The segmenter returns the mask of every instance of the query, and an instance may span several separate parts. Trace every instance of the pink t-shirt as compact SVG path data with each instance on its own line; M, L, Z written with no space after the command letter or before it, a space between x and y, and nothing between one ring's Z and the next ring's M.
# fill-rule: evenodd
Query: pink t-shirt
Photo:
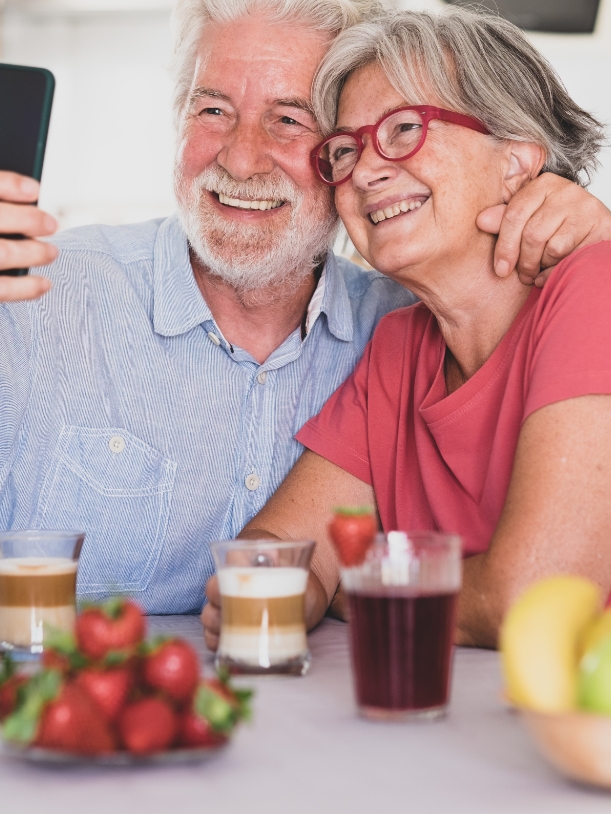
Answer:
M555 402L587 394L611 394L611 241L578 250L558 265L542 291L534 288L510 328L487 362L459 389L447 396L443 367L445 344L433 314L421 303L384 316L355 371L327 402L320 414L309 421L296 436L301 443L374 487L384 530L434 529L457 532L463 537L465 555L486 551L502 511L510 480L519 433L524 420L536 410Z

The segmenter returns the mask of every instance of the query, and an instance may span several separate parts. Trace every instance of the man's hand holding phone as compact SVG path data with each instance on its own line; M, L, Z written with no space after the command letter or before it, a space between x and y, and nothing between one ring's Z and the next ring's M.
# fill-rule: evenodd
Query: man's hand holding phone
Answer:
M39 185L37 181L11 172L0 171L0 303L4 302L38 298L51 288L50 281L42 277L31 275L16 277L2 276L1 271L16 268L28 268L48 264L56 258L58 251L54 245L35 239L53 234L58 229L55 219L35 206L39 193ZM19 240L1 238L3 234L22 234L27 239Z

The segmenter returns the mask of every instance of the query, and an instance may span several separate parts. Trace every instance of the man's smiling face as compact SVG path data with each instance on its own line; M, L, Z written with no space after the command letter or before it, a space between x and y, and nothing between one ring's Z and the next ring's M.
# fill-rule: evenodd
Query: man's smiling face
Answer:
M272 24L265 17L253 16L227 23L209 23L201 39L190 93L182 119L175 175L175 186L182 219L197 259L210 271L241 290L251 290L292 280L298 283L311 271L313 259L327 248L337 225L331 192L316 179L308 155L321 137L309 103L313 76L329 44L328 36L298 25Z

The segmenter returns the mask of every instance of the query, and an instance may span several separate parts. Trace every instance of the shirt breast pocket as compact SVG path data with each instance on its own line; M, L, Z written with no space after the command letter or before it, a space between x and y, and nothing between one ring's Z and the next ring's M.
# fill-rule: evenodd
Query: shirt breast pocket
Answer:
M169 514L176 469L176 463L122 428L93 428L64 426L41 491L35 523L38 528L83 530L86 536L78 568L78 595L140 592L146 589L155 570L163 546Z

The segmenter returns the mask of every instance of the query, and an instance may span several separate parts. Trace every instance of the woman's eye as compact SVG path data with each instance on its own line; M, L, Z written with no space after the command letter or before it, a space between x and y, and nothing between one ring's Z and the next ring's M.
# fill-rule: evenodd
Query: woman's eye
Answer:
M290 117L286 116L282 116L280 120L282 124L293 125L297 125L300 123Z

